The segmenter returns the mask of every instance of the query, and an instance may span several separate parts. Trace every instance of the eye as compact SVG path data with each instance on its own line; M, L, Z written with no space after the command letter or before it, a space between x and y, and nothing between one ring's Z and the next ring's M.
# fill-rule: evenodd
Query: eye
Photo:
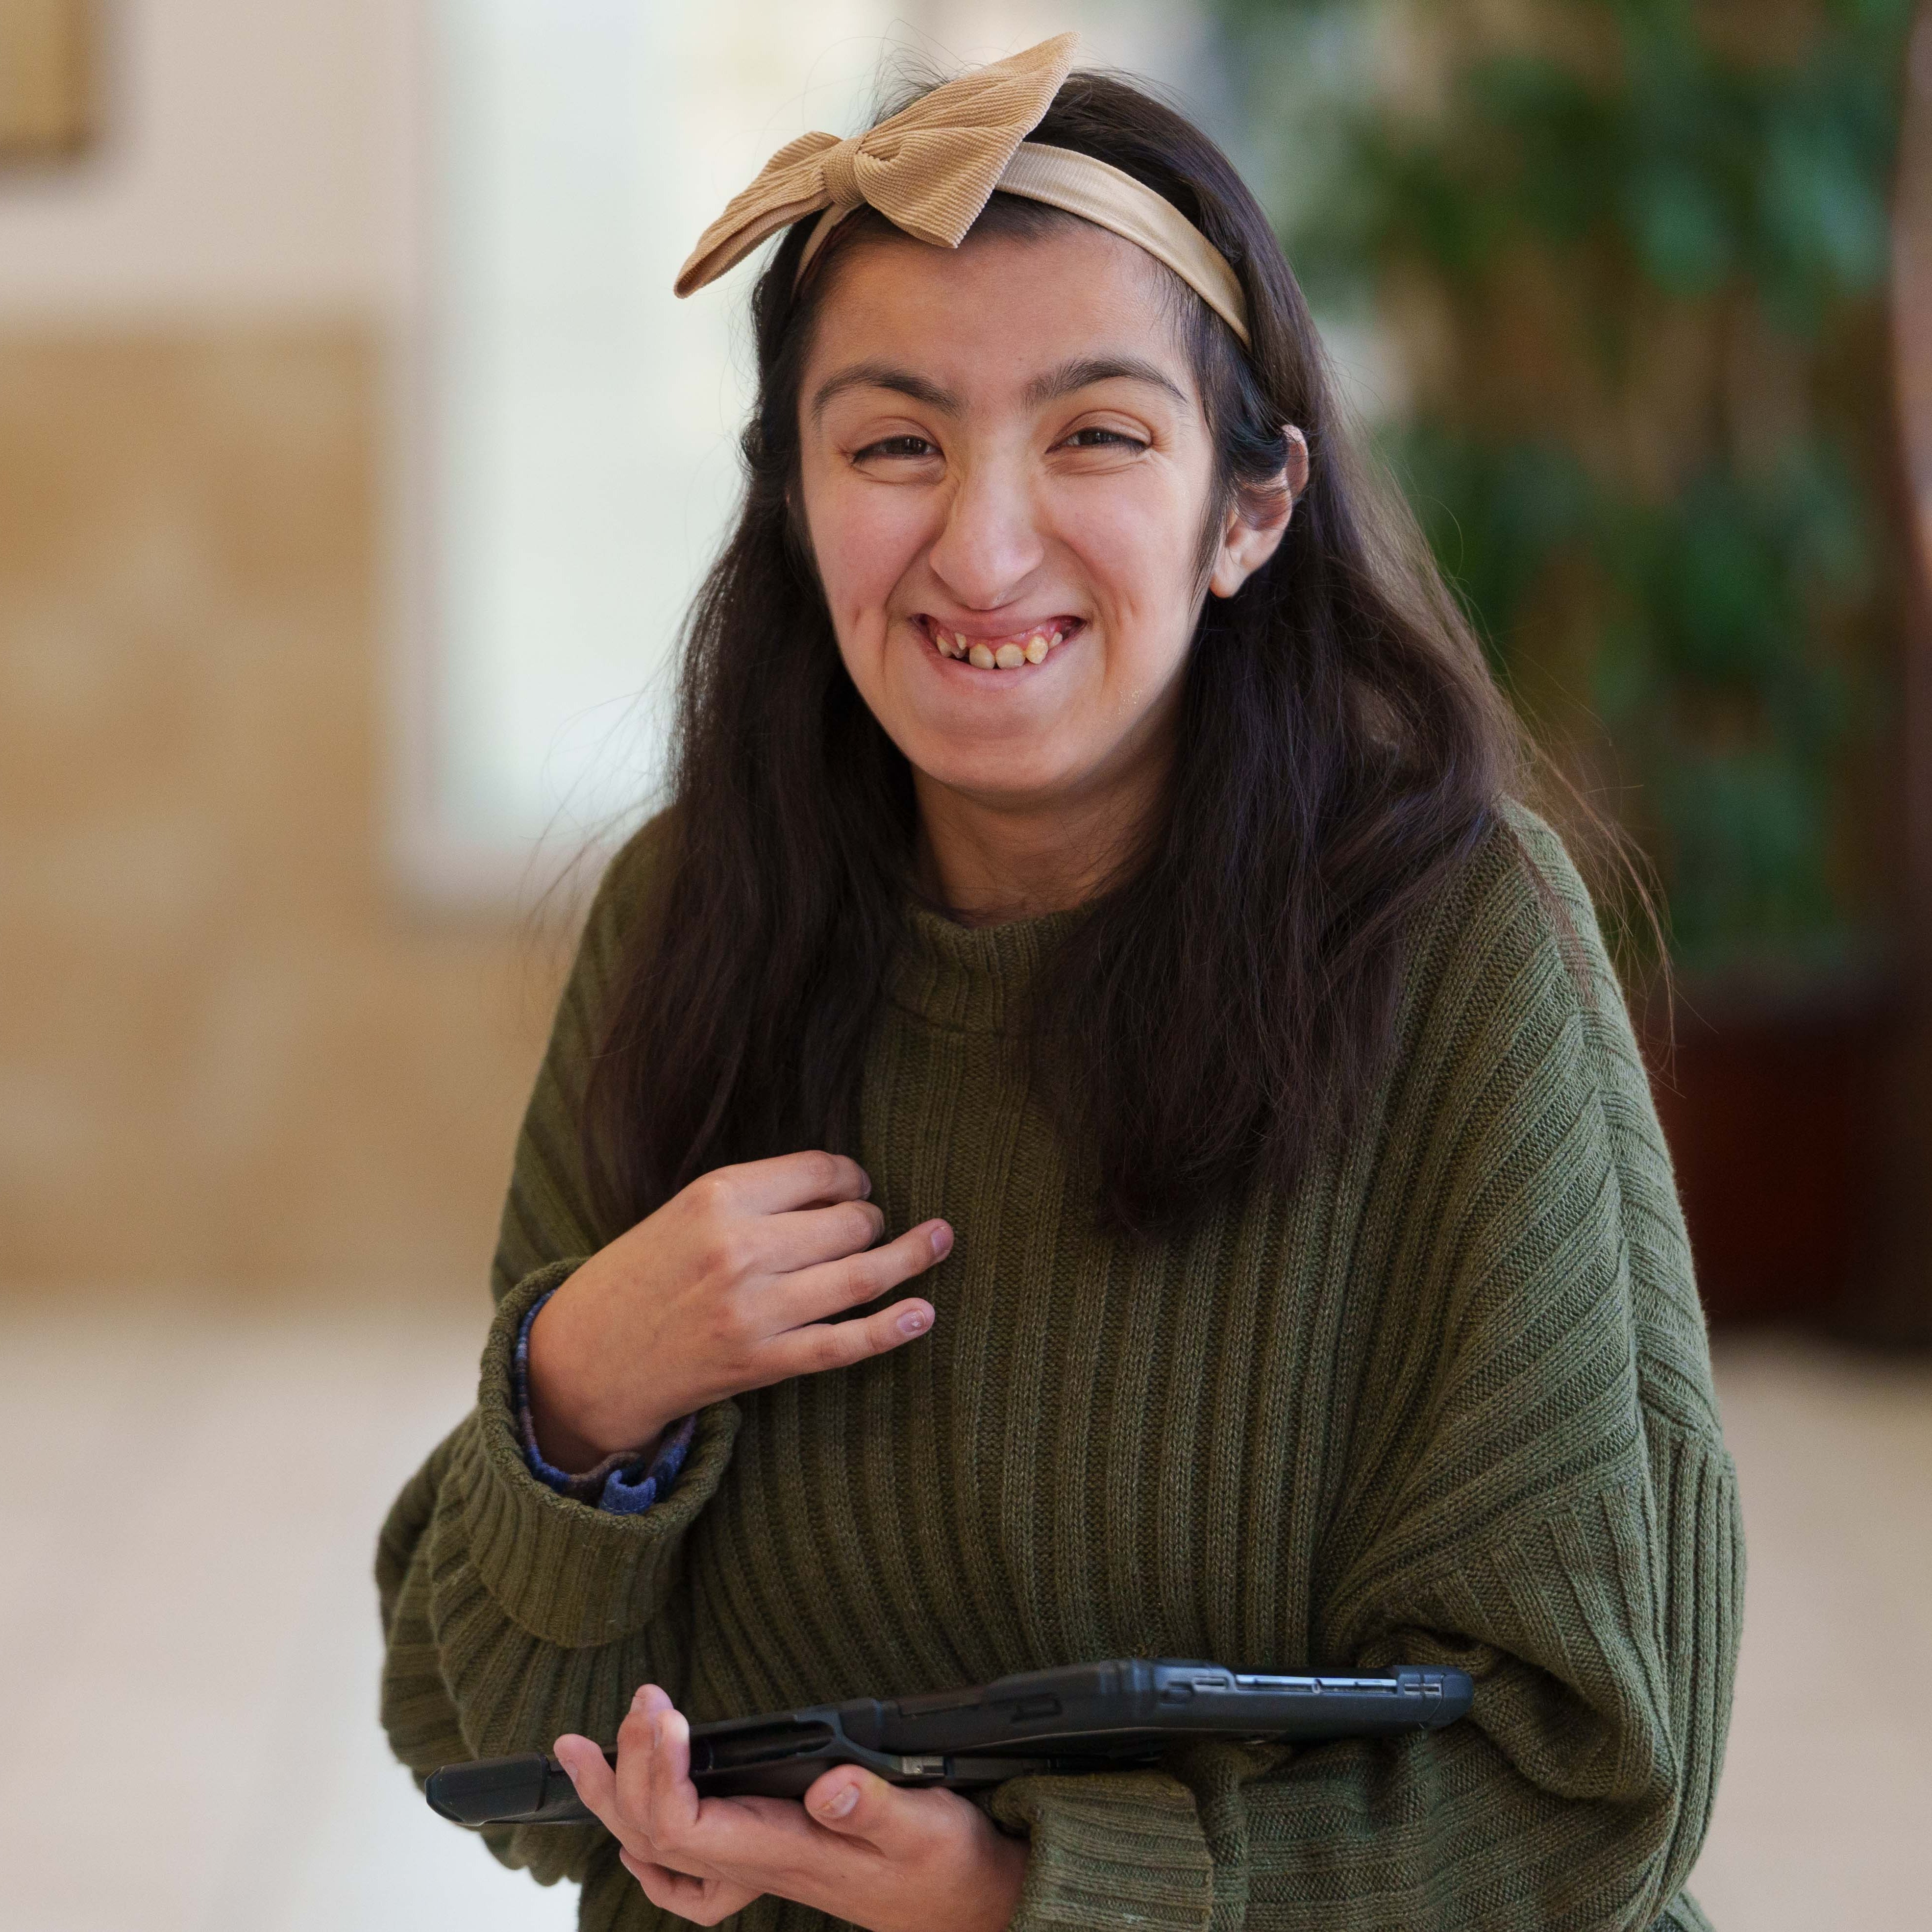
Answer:
M913 434L903 434L883 439L855 452L851 460L856 462L876 457L920 459L938 454L937 448L926 439Z
M1145 440L1118 430L1091 426L1076 431L1066 439L1063 446L1080 448L1118 448L1132 451L1142 450L1148 446Z

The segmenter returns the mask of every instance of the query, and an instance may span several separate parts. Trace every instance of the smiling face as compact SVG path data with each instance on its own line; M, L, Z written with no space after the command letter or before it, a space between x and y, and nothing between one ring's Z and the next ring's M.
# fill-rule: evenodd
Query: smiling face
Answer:
M1136 824L1163 778L1183 669L1204 596L1231 594L1278 544L1288 506L1267 526L1218 512L1210 433L1164 272L1130 242L1072 220L1034 236L975 236L956 252L898 240L866 244L835 265L800 388L803 517L843 660L864 701L913 766L923 818L960 808L1022 817L1052 812L1060 830Z

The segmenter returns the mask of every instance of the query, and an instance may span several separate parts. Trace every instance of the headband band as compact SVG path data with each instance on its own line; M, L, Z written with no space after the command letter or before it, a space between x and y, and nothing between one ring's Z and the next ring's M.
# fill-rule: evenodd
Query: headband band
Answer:
M1238 278L1226 260L1170 202L1130 175L1093 155L1027 141L1021 144L994 184L994 190L1031 200L1070 212L1133 242L1172 270L1226 322L1244 346L1250 345L1244 293ZM829 206L813 230L800 260L800 278L830 231L850 210Z
M1004 191L1062 208L1132 242L1174 272L1227 322L1245 346L1250 341L1241 284L1228 262L1171 202L1132 177L1093 156L1024 140L1043 116L1070 68L1077 36L1069 33L944 84L865 134L844 141L822 132L806 135L783 147L705 232L674 284L676 296L686 296L723 274L772 233L822 210L800 261L801 274L837 221L863 205L874 208L904 232L932 244L957 248L994 191Z

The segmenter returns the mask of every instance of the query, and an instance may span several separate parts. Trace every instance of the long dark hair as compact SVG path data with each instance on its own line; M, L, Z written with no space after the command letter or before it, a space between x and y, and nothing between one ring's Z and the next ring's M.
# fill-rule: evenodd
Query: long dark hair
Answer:
M1216 1197L1257 1177L1286 1186L1372 1085L1387 1057L1411 919L1481 838L1515 770L1513 729L1476 646L1398 503L1357 459L1305 302L1266 218L1220 149L1183 116L1119 78L1071 75L1031 138L1100 157L1156 190L1196 224L1234 266L1246 295L1250 350L1182 285L1193 366L1217 449L1220 504L1265 490L1286 462L1285 424L1307 436L1312 476L1277 554L1232 599L1208 598L1186 668L1167 813L1130 868L1072 926L1034 992L1028 1045L1042 1092L1097 1163L1102 1223L1145 1234L1174 1232ZM909 769L850 684L795 515L799 388L815 312L843 252L890 230L865 212L842 223L795 289L807 220L783 239L753 294L759 400L742 440L747 484L742 518L699 594L688 626L674 752L672 809L659 828L652 908L624 938L581 1114L584 1153L613 1235L710 1168L805 1147L854 1145L862 1063L911 888L916 819ZM997 195L980 222L1008 229L1070 218Z

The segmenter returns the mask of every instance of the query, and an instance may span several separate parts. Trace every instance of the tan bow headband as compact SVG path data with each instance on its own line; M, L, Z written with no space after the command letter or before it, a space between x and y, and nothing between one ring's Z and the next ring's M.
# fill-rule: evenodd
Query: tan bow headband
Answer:
M773 232L822 209L800 260L801 273L836 223L861 206L870 206L916 239L949 248L958 247L994 192L1002 191L1065 209L1133 242L1173 271L1226 320L1245 346L1250 340L1242 286L1227 260L1173 205L1130 176L1094 156L1024 140L1048 110L1071 67L1077 36L1070 32L942 85L862 135L845 140L823 132L806 134L780 149L702 236L674 284L676 296L686 297L724 273Z

